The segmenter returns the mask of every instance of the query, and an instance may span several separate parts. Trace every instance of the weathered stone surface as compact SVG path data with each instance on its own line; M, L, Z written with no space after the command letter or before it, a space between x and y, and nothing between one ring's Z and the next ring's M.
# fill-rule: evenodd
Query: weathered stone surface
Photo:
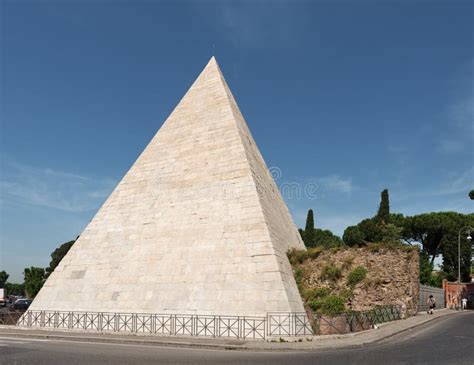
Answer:
M273 311L302 312L303 307L286 254L289 248L305 249L300 236L214 58L212 58L204 70L84 231L80 237L47 281L30 308L38 310L248 315L261 315Z
M368 247L351 248L342 248L338 250L328 250L323 252L316 258L306 260L301 266L304 273L302 283L304 288L329 288L334 293L340 293L350 288L348 284L348 275L357 267L362 267L367 269L366 277L352 288L351 309L358 311L369 310L382 305L401 305L403 316L416 315L420 289L419 278L419 252L415 249L390 248L374 245ZM327 266L341 269L341 276L336 280L322 278L322 271Z

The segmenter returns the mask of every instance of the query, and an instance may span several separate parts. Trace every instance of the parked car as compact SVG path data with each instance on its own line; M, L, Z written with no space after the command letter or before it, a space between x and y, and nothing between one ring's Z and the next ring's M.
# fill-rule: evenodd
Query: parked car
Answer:
M31 304L32 302L32 300L24 299L18 299L13 305L13 309L16 310L27 310Z

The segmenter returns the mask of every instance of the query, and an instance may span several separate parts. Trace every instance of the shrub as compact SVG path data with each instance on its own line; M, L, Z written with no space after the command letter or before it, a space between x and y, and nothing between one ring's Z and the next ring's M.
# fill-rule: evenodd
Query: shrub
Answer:
M328 288L323 287L319 288L315 288L307 290L304 291L303 295L305 300L308 301L312 301L326 297L330 294L331 290Z
M340 296L346 300L346 301L353 297L353 292L351 288L345 288L340 291L339 296Z
M307 250L307 254L309 258L314 259L315 259L325 250L321 247L315 247Z
M322 268L321 274L321 278L322 280L326 280L335 281L341 277L342 271L340 268L331 265L327 265Z
M336 315L344 312L345 308L345 302L344 298L335 295L331 295L323 298L311 301L309 303L310 308L314 311L319 314L330 315Z
M297 286L299 287L301 286L304 274L304 272L302 268L298 268L294 270L294 275Z
M306 250L301 250L293 249L288 251L287 254L288 257L290 262L293 266L304 263L308 258L315 259L325 250L321 247L312 247L314 248L309 248Z
M367 273L367 269L364 267L359 266L354 269L348 274L347 283L350 287L354 287L360 282L365 279Z
M299 264L303 263L308 257L308 251L304 250L299 250L293 249L289 251L288 250L287 255L288 257L290 262L293 266Z
M354 256L349 256L343 259L342 270L346 270L347 269L352 265L354 260Z

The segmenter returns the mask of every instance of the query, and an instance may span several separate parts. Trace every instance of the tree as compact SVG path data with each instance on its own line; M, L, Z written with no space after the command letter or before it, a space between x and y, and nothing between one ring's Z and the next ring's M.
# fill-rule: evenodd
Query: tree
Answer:
M369 243L377 243L381 242L385 243L396 244L400 243L404 228L396 224L385 224L383 220L378 224L375 217L365 219L358 223L357 225L348 227L344 232L343 239L344 243L350 246L359 245L363 245Z
M51 255L52 260L51 260L48 268L46 268L46 279L50 275L59 264L63 258L67 253L73 245L77 239L76 237L76 240L74 240L64 243L58 248L53 251Z
M6 283L8 279L9 275L6 271L1 271L0 274L0 288L5 288Z
M399 227L403 230L405 226L406 222L406 219L404 215L399 213L390 213L389 219L391 224L395 225L395 226Z
M458 276L458 238L459 230L467 226L474 226L474 214L462 214L454 212L436 212L432 213L427 213L405 218L405 225L402 235L406 243L419 243L422 247L422 251L427 254L431 265L433 265L436 257L441 254L443 257L443 263L442 268L446 275L448 280L457 280ZM466 235L461 235L461 279L468 282L470 274L471 246L469 239L467 240Z
M459 229L463 227L458 226L442 237L442 252L443 258L442 269L446 274L449 281L458 281L458 239ZM461 234L460 247L460 260L461 282L470 282L471 253L472 255L471 246L471 241L467 239L466 234ZM474 226L474 219L470 223ZM469 224L467 217L466 223Z
M421 214L405 218L405 223L402 235L403 240L407 243L417 243L421 244L423 250L429 257L432 264L435 258L440 254L444 253L442 249L442 244L447 241L442 238L449 235L451 240L455 240L457 245L457 233L459 229L466 225L465 215L454 212L434 212Z
M403 231L403 228L398 226L394 224L388 223L390 224L382 225L381 229L382 235L380 242L399 244L401 241L401 235Z
M304 230L300 228L298 228L298 232L299 232L301 237L304 243Z
M348 227L344 233L343 238L344 242L349 246L380 242L389 243L400 243L405 222L405 217L401 214L390 214L389 201L389 194L387 189L384 189L381 193L381 200L377 214L374 217L365 219L354 226Z
M359 227L357 226L351 226L347 228L346 228L343 235L343 240L346 245L351 246L359 246L365 244L364 236Z
M442 282L446 277L446 273L442 271L434 271L434 265L430 261L429 256L425 252L421 251L420 254L419 264L420 268L420 283L424 285L435 287L442 287Z
M382 223L382 222L386 224L390 223L390 217L389 198L389 194L388 189L384 189L381 193L381 200L377 214L375 218L376 218L377 223Z
M44 283L45 279L45 270L42 268L34 267L24 268L24 284L26 293L28 297L33 298L38 294Z
M309 208L307 215L306 223L304 233L304 240L303 238L306 247L313 247L314 245L314 221L313 210Z
M472 190L469 192L469 196L471 200L474 200L474 190Z
M429 256L426 252L422 251L423 252L420 252L419 264L420 268L420 283L426 285L431 285L432 283L432 276L434 265L430 262L429 257Z
M322 247L326 248L339 247L344 245L344 243L342 239L338 236L333 234L330 230L325 230L316 228L315 230L314 228L314 247Z
M25 295L25 291L24 284L11 283L7 282L5 287L8 295L24 296Z
M305 230L299 229L298 230L304 242L306 247L315 247L317 246L326 248L342 246L344 243L341 238L333 234L330 230L326 230L314 228L314 217L313 210L309 208L306 221Z
M364 240L366 243L373 242L378 242L382 241L383 233L380 225L376 223L376 219L370 218L361 221L358 225L359 228L363 236Z

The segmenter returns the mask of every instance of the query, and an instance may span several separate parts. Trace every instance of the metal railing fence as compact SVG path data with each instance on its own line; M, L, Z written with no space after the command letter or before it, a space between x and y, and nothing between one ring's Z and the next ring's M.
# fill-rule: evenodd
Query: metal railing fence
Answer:
M122 332L177 336L203 336L223 338L248 339L263 340L269 337L280 336L312 336L312 329L305 313L269 313L264 317L237 316L191 315L169 314L114 313L92 312L37 311L29 309L17 322L17 326L79 330L84 330L104 332Z
M377 324L391 321L400 320L402 317L401 306L390 305L388 306L378 306L371 310L363 311L353 311L333 316L321 315L317 315L315 318L315 334L323 335L326 334L341 334L357 332L373 328Z
M19 312L15 311L0 311L0 325L15 325L24 313L24 311Z

